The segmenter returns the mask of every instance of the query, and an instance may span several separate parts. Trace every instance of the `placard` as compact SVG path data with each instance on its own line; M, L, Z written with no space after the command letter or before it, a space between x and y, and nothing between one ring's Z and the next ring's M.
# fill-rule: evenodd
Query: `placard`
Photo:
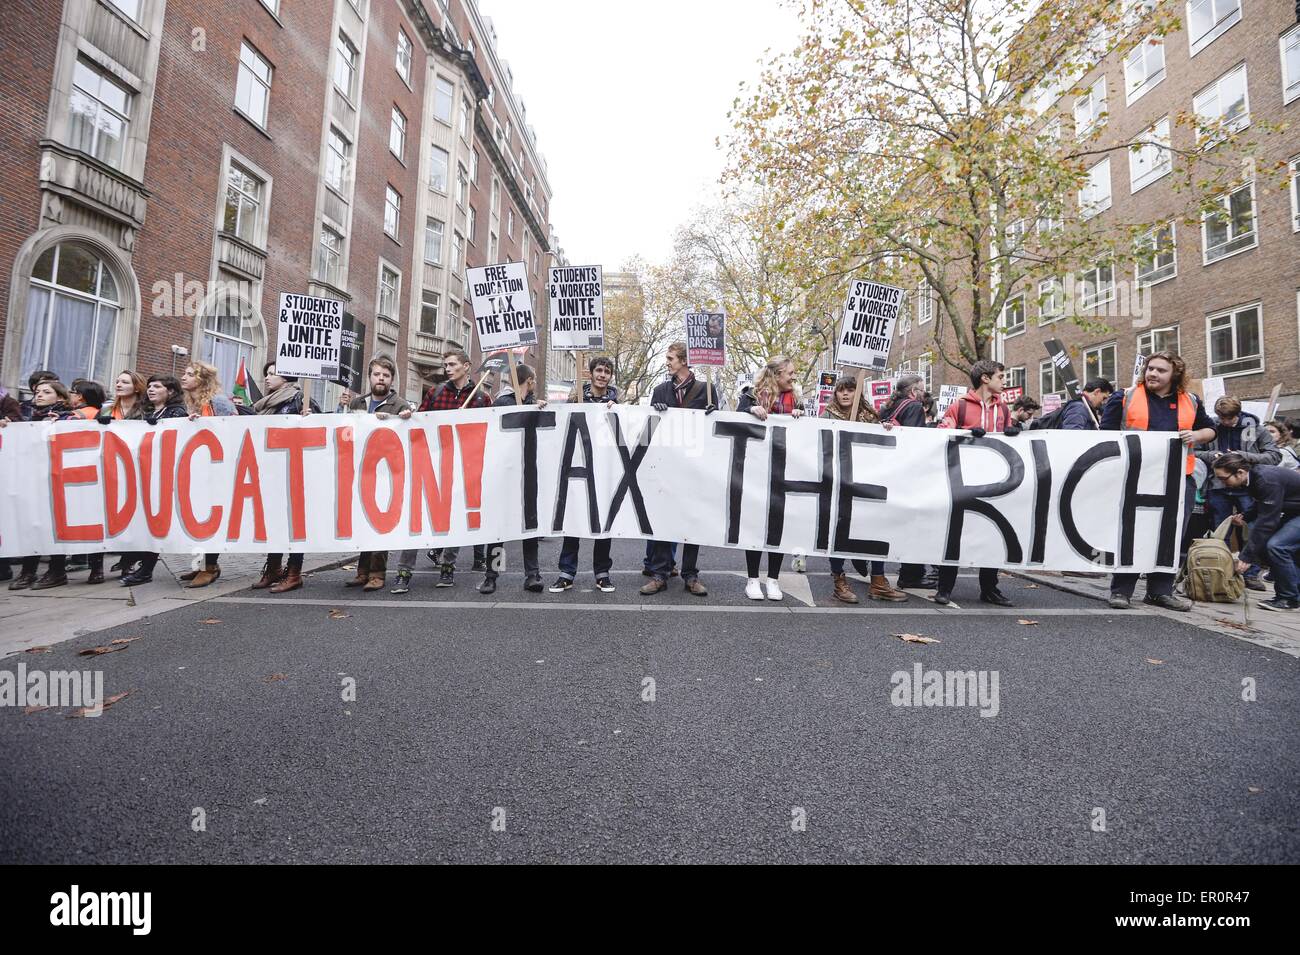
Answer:
M836 371L831 370L823 370L819 372L816 414L820 415L833 400L833 392L835 383L838 379Z
M880 371L887 367L890 349L904 301L904 293L901 289L873 282L859 280L853 282L845 305L843 319L837 342L836 357L837 364Z
M878 414L891 397L895 388L895 383L893 379L874 380L869 383L869 392L871 405Z
M333 381L338 378L342 354L343 305L342 301L292 293L280 293L275 361L277 372L282 376Z
M963 386L957 385L945 384L940 386L938 395L935 399L934 415L936 420L940 419L952 403L965 395L968 389Z
M549 348L563 351L579 351L600 350L604 348L603 313L603 271L601 266L566 266L550 268L548 292L550 323Z
M685 316L685 322L688 366L725 366L725 321L726 317L724 312L688 312Z
M1079 380L1067 350L1060 340L1053 338L1044 341L1044 345L1051 360L1064 382L1068 395L1072 399L1079 395Z
M497 265L466 269L466 279L471 298L476 330L481 353L538 344L538 335L533 306L527 284L527 272L524 264L512 262Z
M1019 386L1014 387L1004 387L1002 394L1002 401L1009 406L1024 396L1024 388Z
M364 393L364 374L365 368L364 351L366 328L353 314L344 312L338 374L333 381L356 394Z

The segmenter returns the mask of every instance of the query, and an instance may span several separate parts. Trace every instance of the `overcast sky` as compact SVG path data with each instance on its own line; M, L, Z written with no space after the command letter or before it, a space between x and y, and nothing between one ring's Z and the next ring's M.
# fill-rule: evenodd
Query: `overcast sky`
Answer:
M498 54L510 62L517 95L522 96L547 164L552 193L551 222L571 264L600 264L613 270L637 252L654 264L668 259L675 228L686 221L693 207L707 199L725 164L725 153L714 140L729 133L727 115L741 81L755 82L765 50L784 51L794 46L799 28L795 12L773 0L666 0L652 4L615 0L479 0L481 12L493 19L498 35Z

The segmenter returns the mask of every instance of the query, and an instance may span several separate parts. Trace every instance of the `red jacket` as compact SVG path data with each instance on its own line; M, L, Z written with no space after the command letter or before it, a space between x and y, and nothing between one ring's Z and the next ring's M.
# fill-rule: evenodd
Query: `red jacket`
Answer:
M938 427L950 429L962 429L981 428L988 432L1003 432L1011 421L1010 410L1000 397L993 399L992 403L986 405L981 400L977 391L971 390L961 398L951 404L945 413Z

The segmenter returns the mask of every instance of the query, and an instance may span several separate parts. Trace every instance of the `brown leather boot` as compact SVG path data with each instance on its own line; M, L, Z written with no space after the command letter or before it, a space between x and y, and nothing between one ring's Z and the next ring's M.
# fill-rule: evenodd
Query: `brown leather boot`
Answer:
M363 587L364 591L369 592L381 590L385 587L385 573L370 573L366 582Z
M284 575L281 571L280 559L277 557L273 559L269 558L264 565L261 578L257 582L252 585L252 589L267 589L282 579Z
M300 572L295 570L287 570L276 583L270 587L270 593L283 593L299 589L303 587L303 579Z
M197 572L187 585L187 589L195 589L207 586L219 579L221 572L219 565L214 565L209 567L205 567L202 571Z
M843 602L850 604L855 604L859 603L859 599L850 587L845 574L842 573L833 575L834 590L833 594L834 598Z
M871 577L871 583L868 593L869 599L893 602L902 602L908 599L907 594L891 586L884 575L876 575Z

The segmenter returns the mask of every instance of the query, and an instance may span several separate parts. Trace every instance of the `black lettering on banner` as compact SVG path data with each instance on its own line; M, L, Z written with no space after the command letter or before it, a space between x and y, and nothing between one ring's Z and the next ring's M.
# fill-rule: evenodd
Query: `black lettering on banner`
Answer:
M744 473L748 441L765 441L767 430L762 424L746 422L720 422L714 422L713 432L715 436L727 438L732 441L727 501L727 544L738 544L743 495Z
M1125 566L1132 565L1133 559L1136 513L1138 508L1162 510L1157 559L1159 566L1168 567L1174 565L1174 545L1181 526L1181 493L1184 473L1180 438L1171 438L1168 443L1169 451L1167 459L1165 489L1161 494L1142 494L1137 490L1142 464L1141 438L1135 434L1125 435L1127 450L1127 469L1121 511L1120 565Z
M1015 450L996 440L969 436L954 436L949 439L946 450L947 469L951 500L951 506L944 560L955 561L960 559L960 545L966 512L970 511L986 517L996 526L1003 538L1009 565L1023 562L1023 551L1015 531L1009 520L986 499L1004 496L1018 488L1024 479L1025 468L1020 456ZM1000 455L1009 466L1009 476L1002 481L983 485L966 485L962 474L960 448L964 445L989 449Z
M1120 447L1117 439L1100 443L1090 448L1073 462L1063 485L1059 506L1062 528L1070 545L1079 555L1108 567L1114 567L1114 554L1091 547L1084 538L1078 529L1073 510L1073 497L1079 484L1091 468L1099 462L1120 456Z
M611 500L605 529L606 534L610 531L624 499L630 490L640 532L653 539L653 531L645 509L644 499L636 475L637 471L646 454L660 419L657 415L649 417L637 442L637 450L630 455L623 439L619 416L610 411L606 417L614 436L624 473Z
M766 547L779 549L783 533L786 496L792 494L816 494L818 499L816 550L826 550L829 540L829 526L834 487L833 455L834 433L831 429L820 429L820 477L816 480L792 480L786 477L786 426L773 426L769 473L769 487L766 540Z
M503 413L500 418L501 431L523 431L521 458L523 480L522 495L524 532L538 529L537 504L538 491L537 468L537 431L554 429L556 421L556 412L536 410Z
M600 533L601 527L599 516L591 438L585 414L575 413L568 416L565 440L557 486L557 499L554 512L552 531L562 531L571 481L580 480L586 483L589 529L594 534ZM579 437L581 440L585 465L576 467L573 462Z
M865 500L883 502L888 498L885 486L854 481L852 454L854 445L862 444L895 449L897 442L896 436L840 430L838 443L839 487L834 550L840 552L848 552L880 557L888 556L888 543L884 541L851 537L852 506L855 500Z
M1034 439L1030 443L1035 465L1036 481L1034 515L1031 544L1030 563L1041 564L1045 561L1045 549L1050 511L1052 480L1052 471L1045 439Z

